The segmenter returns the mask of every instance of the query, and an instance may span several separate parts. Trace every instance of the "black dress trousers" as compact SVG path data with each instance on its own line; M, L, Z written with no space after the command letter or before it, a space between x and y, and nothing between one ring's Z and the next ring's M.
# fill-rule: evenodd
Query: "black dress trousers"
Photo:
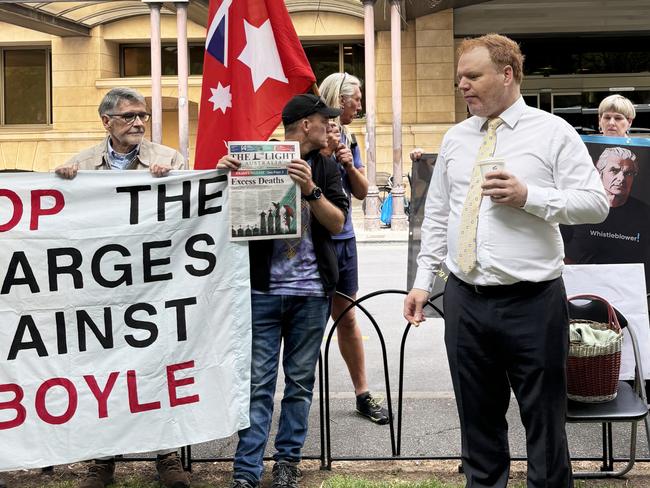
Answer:
M523 282L512 285L489 287L474 287L450 275L444 295L445 325L445 341L460 420L462 440L462 460L468 488L505 487L508 480L510 461L506 415L509 404L511 387L518 402L526 435L528 466L528 488L567 488L573 485L565 427L567 401L566 384L566 363L568 351L568 313L565 289L561 279L539 283Z

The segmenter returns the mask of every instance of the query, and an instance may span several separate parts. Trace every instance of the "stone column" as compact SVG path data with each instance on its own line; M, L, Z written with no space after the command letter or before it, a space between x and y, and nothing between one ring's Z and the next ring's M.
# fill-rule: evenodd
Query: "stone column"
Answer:
M393 186L391 191L393 200L393 212L391 220L391 230L402 231L407 230L407 223L404 211L404 195L405 191L402 182L402 96L401 69L401 0L391 0L391 84L392 88L393 140Z
M188 1L175 1L177 20L177 45L178 83L178 107L179 129L179 150L189 165L189 115L188 92L188 66L187 19L187 15Z
M366 113L366 164L369 186L365 202L364 228L368 231L380 229L379 210L379 193L376 181L376 83L374 15L374 6L377 0L362 0L364 7L364 41L365 63L365 91Z
M152 130L151 140L156 143L161 143L162 139L162 99L161 76L161 27L160 23L162 2L154 1L148 1L150 12L151 36L151 100L152 120L151 124Z

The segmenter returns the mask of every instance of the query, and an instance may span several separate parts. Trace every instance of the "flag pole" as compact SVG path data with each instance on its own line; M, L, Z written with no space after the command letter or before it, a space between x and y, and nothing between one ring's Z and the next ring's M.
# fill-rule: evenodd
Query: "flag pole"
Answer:
M313 83L311 88L313 93L317 96L320 96L320 92L318 87L316 83Z

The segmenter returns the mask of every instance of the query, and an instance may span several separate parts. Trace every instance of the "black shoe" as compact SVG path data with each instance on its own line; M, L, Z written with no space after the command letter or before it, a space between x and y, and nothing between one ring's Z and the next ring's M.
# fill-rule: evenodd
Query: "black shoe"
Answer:
M246 480L242 479L233 479L231 483L230 488L259 488L259 483L253 484Z
M356 410L359 414L380 425L384 425L389 423L389 418L387 409L381 406L369 392L366 392L356 396Z
M280 462L276 462L273 467L272 472L272 488L298 488L298 481L302 474L299 468L291 464Z

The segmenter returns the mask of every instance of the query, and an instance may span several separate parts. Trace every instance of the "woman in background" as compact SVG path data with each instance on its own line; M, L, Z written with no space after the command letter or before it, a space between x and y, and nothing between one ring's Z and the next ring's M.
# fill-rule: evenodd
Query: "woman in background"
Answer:
M614 94L607 97L600 102L598 113L599 129L602 135L606 136L621 137L627 137L628 133L636 114L634 106L630 100L623 96L618 94Z
M337 120L342 140L332 156L338 161L344 189L351 202L351 195L360 200L366 197L368 184L358 145L347 127L361 110L361 83L358 78L346 73L333 73L324 79L319 88L321 95L330 107L339 108L343 111ZM342 317L337 327L337 337L340 351L348 369L355 390L356 402L356 412L378 424L385 424L389 422L387 411L373 398L368 387L365 368L365 356L362 335L352 308ZM343 230L340 234L332 236L337 252L339 268L339 280L336 290L356 300L358 288L358 266L356 242L350 208ZM345 298L335 295L332 302L332 319L336 321L349 304ZM350 151L353 158L347 157Z

